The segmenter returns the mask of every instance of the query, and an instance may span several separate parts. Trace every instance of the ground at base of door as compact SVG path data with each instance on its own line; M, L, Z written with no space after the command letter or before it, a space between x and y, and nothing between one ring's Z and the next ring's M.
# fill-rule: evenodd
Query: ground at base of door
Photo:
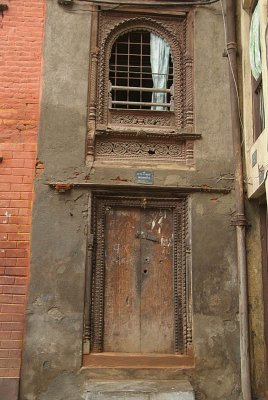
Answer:
M158 381L136 381L115 380L113 381L92 381L88 383L86 393L85 400L194 400L194 394L193 389L189 382L185 380L177 381L158 380Z

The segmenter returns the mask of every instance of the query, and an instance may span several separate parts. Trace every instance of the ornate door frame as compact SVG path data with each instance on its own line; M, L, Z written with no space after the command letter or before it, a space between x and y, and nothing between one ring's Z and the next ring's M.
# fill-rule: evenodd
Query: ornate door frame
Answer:
M187 196L170 197L148 193L135 194L131 193L108 193L95 192L92 198L92 216L88 238L89 248L88 257L89 265L86 295L84 342L84 353L83 362L84 366L101 367L144 367L153 365L157 367L177 367L181 365L193 365L192 339L191 296L191 252L189 244L188 217L188 201ZM105 263L105 216L111 207L121 207L157 208L172 210L173 214L174 249L174 299L175 345L174 354L164 355L140 355L103 353L104 315Z

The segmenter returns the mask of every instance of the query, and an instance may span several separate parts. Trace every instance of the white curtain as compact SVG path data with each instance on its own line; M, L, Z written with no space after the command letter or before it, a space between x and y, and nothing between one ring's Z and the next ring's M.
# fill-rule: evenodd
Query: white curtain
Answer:
M155 89L166 89L167 85L168 76L169 70L169 64L170 48L164 39L152 33L150 35L150 58L152 73L153 84ZM167 99L167 94L159 92L152 92L152 103L166 103ZM151 106L151 110L166 110L168 107L160 106Z
M260 11L259 2L256 6L252 16L250 30L250 44L249 42L250 47L249 51L250 55L250 62L252 73L256 81L259 78L262 72L261 56L260 35Z

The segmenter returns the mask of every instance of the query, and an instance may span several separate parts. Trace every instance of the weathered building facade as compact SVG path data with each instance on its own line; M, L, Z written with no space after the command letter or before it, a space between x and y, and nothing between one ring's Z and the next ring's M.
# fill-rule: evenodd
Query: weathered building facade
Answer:
M247 304L241 300L241 290L247 296L241 261L239 237L245 235L245 221L237 205L237 160L233 150L234 117L232 91L234 69L229 69L231 54L234 48L229 32L225 2L213 1L120 1L61 1L48 0L41 2L46 11L43 48L42 88L32 223L30 275L19 395L15 394L9 399L31 400L126 399L148 399L247 400L251 398L248 372L247 329ZM247 210L252 226L248 231L249 288L252 398L262 399L265 391L263 316L263 295L258 301L258 292L262 285L261 260L255 263L259 250L253 237L259 228L257 208L250 201ZM242 31L241 44L246 39Z
M233 160L229 102L228 62L222 55L225 45L220 5L197 8L183 6L162 8L143 7L115 8L74 4L72 9L61 7L55 2L48 1L45 32L43 89L38 152L38 158L45 170L36 180L32 238L32 263L21 388L21 399L90 398L89 379L176 379L189 377L198 398L217 399L238 399L240 390L239 323L237 318L238 302L235 231L231 224L234 201L230 183L220 179L233 173ZM173 70L165 89L175 88L160 105L163 109L150 109L160 103L145 96L137 97L130 88L146 88L149 40L146 34L152 32L169 45ZM131 72L142 74L143 86ZM208 51L208 42L215 43Z

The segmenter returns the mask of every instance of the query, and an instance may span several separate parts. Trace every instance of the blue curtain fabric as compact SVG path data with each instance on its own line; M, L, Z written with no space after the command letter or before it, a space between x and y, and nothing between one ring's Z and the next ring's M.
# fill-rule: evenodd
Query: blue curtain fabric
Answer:
M152 73L153 84L155 89L166 89L167 85L168 76L169 70L169 64L170 48L164 39L152 33L150 35L150 58ZM167 99L167 94L160 92L152 92L152 103L166 103ZM168 107L160 106L151 106L151 110L166 110Z
M262 72L261 56L260 33L260 10L259 3L258 3L255 8L254 12L252 16L250 30L250 39L249 43L250 63L253 77L254 77L256 81L260 76Z

